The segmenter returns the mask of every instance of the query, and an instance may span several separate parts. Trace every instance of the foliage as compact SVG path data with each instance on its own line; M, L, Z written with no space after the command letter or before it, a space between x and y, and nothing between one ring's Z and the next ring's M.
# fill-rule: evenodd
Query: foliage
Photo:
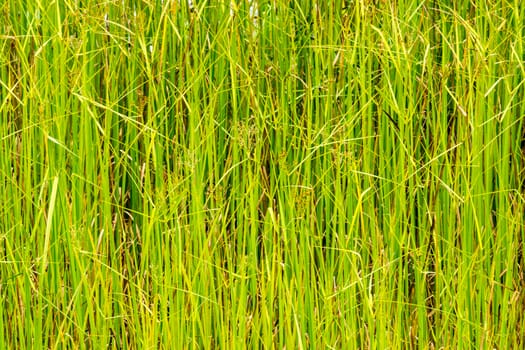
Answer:
M312 348L354 349L363 348L523 348L524 336L525 140L524 8L518 0L426 1L262 0L242 1L110 0L102 2L86 0L23 1L7 0L0 3L0 295L0 343L12 349L71 348L117 349Z

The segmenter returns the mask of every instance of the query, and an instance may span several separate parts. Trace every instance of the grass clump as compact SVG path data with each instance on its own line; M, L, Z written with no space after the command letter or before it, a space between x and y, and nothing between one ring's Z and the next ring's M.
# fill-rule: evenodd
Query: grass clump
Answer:
M0 344L14 349L67 348L323 348L522 348L523 343L525 203L524 140L524 10L517 1L380 1L133 1L36 1L8 0L0 4L0 199Z

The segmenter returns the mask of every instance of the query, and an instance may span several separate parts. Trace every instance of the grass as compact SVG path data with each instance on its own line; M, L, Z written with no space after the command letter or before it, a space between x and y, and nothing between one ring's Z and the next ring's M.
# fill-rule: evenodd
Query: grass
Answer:
M440 348L521 348L525 342L524 294L525 186L525 74L524 57L525 10L519 1L314 1L147 1L5 0L0 5L0 342L3 348L23 349L102 348L128 349L303 348L335 349Z

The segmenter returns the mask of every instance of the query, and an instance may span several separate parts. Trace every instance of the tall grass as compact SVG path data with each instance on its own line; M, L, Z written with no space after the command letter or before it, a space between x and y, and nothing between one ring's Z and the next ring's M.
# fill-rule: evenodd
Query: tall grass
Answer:
M524 8L519 1L345 1L341 0L263 1L41 1L5 0L0 5L0 197L0 345L12 349L111 348L119 349L310 348L356 349L361 348L522 348L525 341L524 246L525 234L525 124Z

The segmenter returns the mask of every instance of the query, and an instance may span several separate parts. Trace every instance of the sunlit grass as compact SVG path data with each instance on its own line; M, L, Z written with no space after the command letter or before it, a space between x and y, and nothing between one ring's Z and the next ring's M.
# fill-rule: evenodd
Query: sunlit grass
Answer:
M518 1L461 2L431 1L190 1L73 1L36 1L7 0L0 5L0 277L0 344L12 349L71 348L115 349L258 348L380 349L395 348L522 348L525 341L523 247L525 235L524 159L525 74L523 42L525 11Z

